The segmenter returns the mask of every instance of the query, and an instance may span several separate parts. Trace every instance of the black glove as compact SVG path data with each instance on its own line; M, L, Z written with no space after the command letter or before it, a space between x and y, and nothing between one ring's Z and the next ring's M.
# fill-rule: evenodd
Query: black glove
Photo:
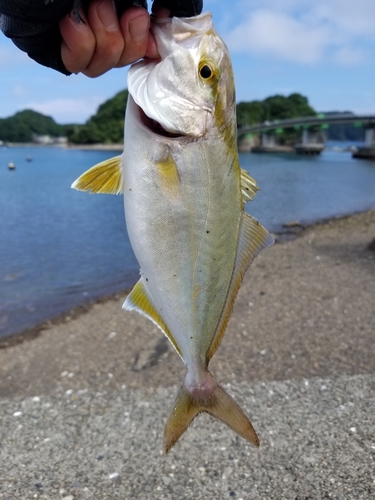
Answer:
M155 3L170 10L171 12L170 16L183 17L190 17L198 15L202 12L203 4L203 0L155 0Z
M91 0L57 0L46 2L46 0L0 0L0 28L7 37L11 38L15 45L40 64L54 69L66 75L71 74L65 67L61 58L61 45L62 39L58 25L59 21L73 10L74 5L82 5L85 9ZM203 0L156 0L158 4L171 10L171 16L187 17L199 14L202 10ZM119 17L128 7L137 6L147 8L147 0L115 0L116 7Z

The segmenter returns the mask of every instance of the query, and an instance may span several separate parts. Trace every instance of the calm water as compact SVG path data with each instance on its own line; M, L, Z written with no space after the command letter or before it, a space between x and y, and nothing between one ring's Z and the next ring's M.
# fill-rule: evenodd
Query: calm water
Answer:
M71 183L82 173L94 164L118 153L68 150L55 148L0 148L0 337L17 333L74 306L131 286L138 278L138 266L129 244L124 223L123 201L121 196L91 195L70 189ZM261 189L254 201L248 204L247 209L269 229L279 231L284 221L297 220L308 223L324 218L375 208L375 162L351 159L351 153L327 151L317 158L307 158L289 154L278 155L244 154L240 157L242 166L256 178ZM16 166L15 171L9 171L7 165L11 160ZM28 155L33 159L27 162Z

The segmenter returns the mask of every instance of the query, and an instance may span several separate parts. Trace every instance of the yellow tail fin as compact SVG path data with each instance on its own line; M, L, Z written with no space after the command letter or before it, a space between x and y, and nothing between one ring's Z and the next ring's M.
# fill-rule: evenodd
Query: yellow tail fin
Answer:
M238 434L258 447L259 445L259 439L251 423L246 415L233 398L227 393L223 389L209 372L206 373L214 387L211 396L205 399L199 399L194 397L186 388L184 383L178 393L175 401L173 410L166 424L164 432L164 450L166 454L169 451L187 429L196 416L201 412L206 412L210 414L223 422Z

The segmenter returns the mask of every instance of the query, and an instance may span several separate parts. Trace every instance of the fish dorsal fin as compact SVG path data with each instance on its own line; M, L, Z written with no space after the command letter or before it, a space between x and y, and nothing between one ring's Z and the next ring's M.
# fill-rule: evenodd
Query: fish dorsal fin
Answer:
M235 264L231 282L227 297L223 310L215 335L212 340L207 356L207 362L212 358L220 343L226 328L230 316L234 301L242 281L244 274L251 263L261 250L270 246L275 242L272 235L255 219L243 211L241 223L240 235Z
M241 170L241 189L243 202L246 203L254 198L256 194L259 189L255 180L250 176L246 170L242 169Z
M90 193L117 194L123 194L124 190L124 185L122 171L122 156L117 156L99 163L91 168L83 174L72 184L72 188L82 191L90 191Z
M133 310L146 317L159 327L168 338L180 356L182 357L181 351L174 338L160 314L157 311L152 302L141 278L135 285L123 304L123 309L130 311Z

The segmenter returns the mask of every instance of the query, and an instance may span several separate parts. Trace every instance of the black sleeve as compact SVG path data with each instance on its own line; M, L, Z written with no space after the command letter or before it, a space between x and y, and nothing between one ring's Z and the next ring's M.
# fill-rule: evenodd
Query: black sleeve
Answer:
M61 58L61 45L62 39L58 24L60 20L73 10L74 5L80 4L85 8L91 0L56 0L52 1L40 0L0 0L0 28L6 36L10 38L18 48L25 52L33 59L43 65L54 69L66 75L71 74L65 67ZM175 16L193 16L199 14L202 9L202 0L157 0L158 4L170 9ZM114 0L119 16L129 7L135 5L147 8L147 0Z
M58 23L72 8L73 0L63 0L46 3L45 0L0 0L0 27L6 36L12 39L16 46L27 53L31 58L44 65L53 68L66 74L69 74L63 64L60 56L61 36L58 27Z
M182 17L190 17L198 15L202 12L203 4L203 0L155 0L155 3L164 7L171 11L171 16Z

